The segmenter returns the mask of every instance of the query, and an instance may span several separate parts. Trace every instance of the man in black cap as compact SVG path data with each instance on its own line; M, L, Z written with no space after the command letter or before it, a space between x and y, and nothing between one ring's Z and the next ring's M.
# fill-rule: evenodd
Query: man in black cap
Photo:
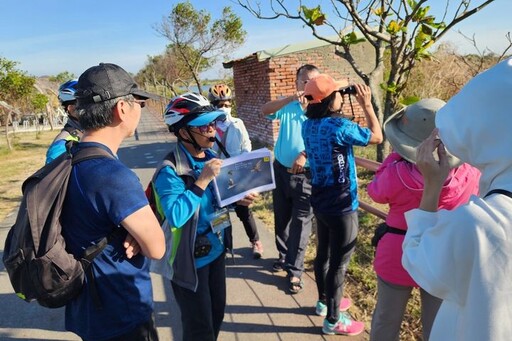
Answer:
M133 135L139 121L145 102L151 95L138 88L131 76L122 68L113 64L102 63L87 70L80 76L76 88L77 110L84 133L81 142L71 151L98 146L111 154L113 158L105 157L86 160L73 166L61 217L67 249L78 257L85 248L106 236L112 236L115 230L121 229L119 235L111 239L108 246L93 260L94 287L87 281L80 295L66 305L66 329L87 340L158 340L153 313L152 287L149 272L149 258L160 259L165 253L165 242L163 232L149 205L142 187L136 174L119 161L116 156L119 147L124 139ZM101 310L94 297L94 292L99 295ZM127 234L134 238L130 241L125 241Z

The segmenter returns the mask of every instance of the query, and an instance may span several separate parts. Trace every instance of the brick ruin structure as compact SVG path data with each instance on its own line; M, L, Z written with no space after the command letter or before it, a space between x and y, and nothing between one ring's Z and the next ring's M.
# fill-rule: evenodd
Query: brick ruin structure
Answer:
M296 91L295 79L297 70L301 65L308 64L316 65L322 73L326 73L337 79L349 77L351 81L357 83L361 82L347 61L336 55L334 46L318 40L317 41L293 45L288 45L281 48L256 52L243 58L223 63L224 67L233 69L234 89L237 112L237 116L243 120L247 128L251 140L260 142L268 146L273 146L279 130L279 124L277 120L271 121L262 116L261 107L268 101L291 95ZM364 44L359 44L354 47L355 58L363 71L368 71L374 54L371 46ZM354 120L360 124L365 125L364 115L356 100L352 97L352 106L354 110ZM342 111L349 116L352 112L350 104L347 99Z

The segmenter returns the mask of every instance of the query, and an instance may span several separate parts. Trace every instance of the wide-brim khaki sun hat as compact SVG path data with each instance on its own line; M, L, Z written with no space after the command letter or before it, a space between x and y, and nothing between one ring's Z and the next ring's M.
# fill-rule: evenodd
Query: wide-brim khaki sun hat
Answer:
M435 116L438 110L443 107L446 103L440 99L434 98L427 98L419 101L402 109L390 116L384 124L384 131L388 140L395 151L399 154L406 160L412 163L416 163L416 149L431 133L435 127ZM448 153L448 161L451 168L455 168L462 164L461 160Z

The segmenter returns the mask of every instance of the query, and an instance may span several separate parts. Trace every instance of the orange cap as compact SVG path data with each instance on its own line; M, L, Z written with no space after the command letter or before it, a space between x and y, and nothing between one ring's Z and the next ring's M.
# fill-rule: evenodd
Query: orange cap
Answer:
M308 103L319 103L330 95L335 91L349 86L348 80L339 81L335 81L332 77L326 74L321 74L307 81L306 85L305 83L304 96L312 97L312 100L308 100Z

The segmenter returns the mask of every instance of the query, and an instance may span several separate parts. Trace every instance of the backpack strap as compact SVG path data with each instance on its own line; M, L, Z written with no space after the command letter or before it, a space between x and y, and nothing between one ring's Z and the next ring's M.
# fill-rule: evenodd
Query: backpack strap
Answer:
M93 273L91 265L95 257L101 253L112 240L123 235L124 231L123 231L122 227L118 227L111 232L108 236L104 237L95 244L88 247L84 251L82 256L79 260L83 268L89 284L89 291L95 306L98 309L102 309L103 307L101 299L99 295L96 287L94 273Z
M385 226L387 226L386 231L388 233L396 234L400 235L404 235L406 234L406 230L395 228L388 225Z
M123 234L123 229L119 227L113 230L110 234L85 249L82 256L79 260L83 268L88 281L90 294L96 308L101 310L103 307L102 302L97 290L94 276L91 265L95 257L99 255L114 238ZM80 149L75 153L71 153L71 148L75 145L74 141L68 141L66 144L67 150L72 156L72 165L75 165L83 161L104 157L114 159L113 155L104 149L97 147L91 147Z
M87 147L89 148L84 148L79 150L75 153L72 156L72 165L74 165L84 161L97 158L106 157L111 159L115 158L107 151L99 147ZM74 145L74 143L71 144Z

